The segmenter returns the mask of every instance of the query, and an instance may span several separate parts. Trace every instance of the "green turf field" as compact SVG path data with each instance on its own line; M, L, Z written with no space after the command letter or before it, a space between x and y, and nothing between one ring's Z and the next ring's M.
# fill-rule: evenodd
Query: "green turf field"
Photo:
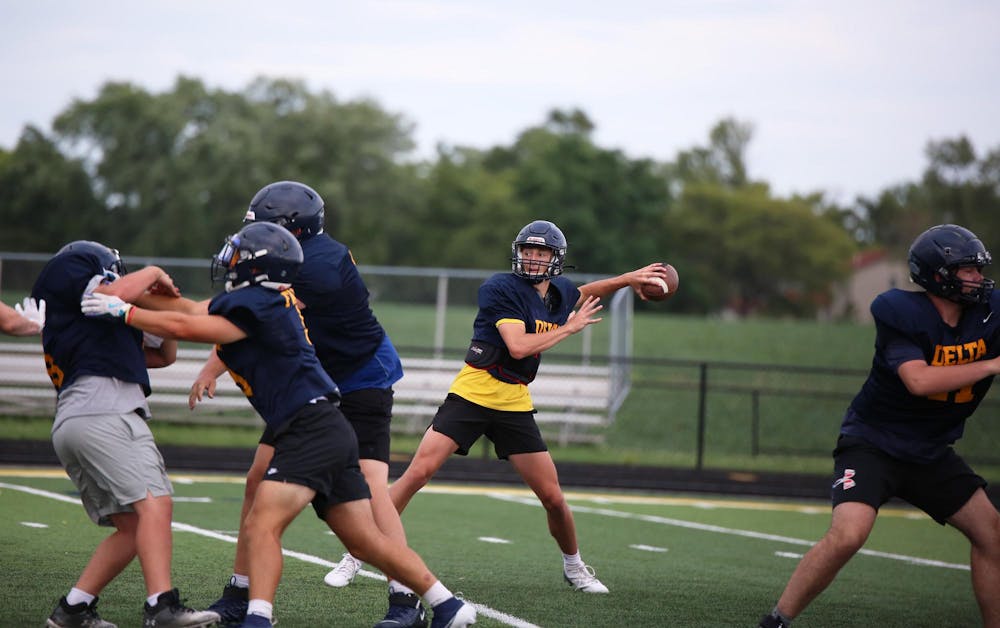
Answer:
M802 552L825 531L829 518L827 504L625 493L570 492L584 557L612 592L606 596L577 594L562 582L558 549L547 533L544 514L533 498L519 489L431 484L415 498L403 517L411 544L450 588L461 593L481 611L478 626L612 627L629 626L750 626L772 606ZM955 530L938 526L919 512L899 507L886 507L866 548L798 621L795 626L961 626L981 624L970 586L967 541ZM107 533L90 523L62 471L39 471L0 470L0 599L4 600L0 626L41 626L57 599L69 589L96 543ZM361 627L373 625L385 611L385 585L368 566L349 588L333 589L322 584L322 576L338 561L343 548L308 509L292 524L285 537L285 571L274 609L281 625L290 628L311 626ZM216 598L229 575L242 493L242 478L213 475L175 476L174 579L191 606L206 606ZM101 615L123 627L138 626L144 594L140 569L134 564L101 595Z

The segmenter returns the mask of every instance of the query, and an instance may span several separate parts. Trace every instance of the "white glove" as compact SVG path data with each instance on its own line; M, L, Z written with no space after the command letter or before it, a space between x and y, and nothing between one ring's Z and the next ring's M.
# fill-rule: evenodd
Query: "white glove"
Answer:
M15 304L15 311L24 318L36 324L40 330L44 327L45 321L46 304L44 299L36 300L30 297L25 297L22 304Z
M128 313L134 306L125 302L116 296L99 293L85 293L81 301L81 310L86 316L93 317L103 317L115 319L125 319Z

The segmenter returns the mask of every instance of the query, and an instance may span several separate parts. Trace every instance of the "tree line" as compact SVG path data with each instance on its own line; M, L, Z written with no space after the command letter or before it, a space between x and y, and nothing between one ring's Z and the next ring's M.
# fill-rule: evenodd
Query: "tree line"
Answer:
M672 303L672 310L706 314L728 308L744 314L809 316L828 303L835 285L849 275L851 255L864 248L884 247L900 259L913 237L932 224L955 221L974 229L988 245L1000 243L1000 146L981 156L965 136L928 142L922 177L840 206L822 192L782 197L748 175L747 150L753 136L753 124L732 118L720 120L709 132L704 145L681 150L671 162L632 157L594 143L594 122L581 110L552 110L543 121L520 132L510 144L485 148L439 145L432 159L414 159L413 123L370 99L342 101L329 91L312 92L299 80L260 77L236 92L210 88L197 78L180 76L169 90L156 94L128 82L105 82L94 99L73 101L53 120L51 133L27 125L13 150L0 149L0 251L52 252L70 240L93 239L141 256L209 257L238 225L250 198L261 185L280 179L300 180L316 188L326 200L328 232L348 244L361 264L500 269L506 267L511 239L520 227L537 217L554 221L566 232L570 245L568 260L580 273L613 274L663 258L679 268L684 288Z

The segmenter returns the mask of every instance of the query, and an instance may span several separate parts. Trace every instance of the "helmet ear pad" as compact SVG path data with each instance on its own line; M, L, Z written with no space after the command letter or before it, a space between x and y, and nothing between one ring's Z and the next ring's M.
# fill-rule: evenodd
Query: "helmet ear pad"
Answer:
M959 268L973 266L981 269L992 262L991 256L977 236L966 228L950 223L930 228L915 239L909 250L908 261L911 281L921 286L931 294L965 305L988 302L994 286L993 280L985 279L977 283L963 281L956 272Z
M568 245L565 237L561 230L552 222L544 220L535 220L522 228L511 244L511 261L513 273L534 283L539 283L563 273ZM522 262L521 251L522 246L535 246L549 248L553 253L546 269L541 274L535 273L529 273Z

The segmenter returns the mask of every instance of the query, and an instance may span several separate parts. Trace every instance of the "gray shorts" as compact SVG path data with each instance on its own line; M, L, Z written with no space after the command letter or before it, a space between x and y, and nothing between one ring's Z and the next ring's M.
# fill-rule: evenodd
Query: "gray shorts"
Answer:
M150 494L154 496L173 495L173 488L167 476L164 463L146 421L133 412L125 414L89 415L70 418L61 423L52 434L53 446L67 473L79 491L82 503L90 518L98 525L113 526L109 514L134 511L130 505L145 498Z

